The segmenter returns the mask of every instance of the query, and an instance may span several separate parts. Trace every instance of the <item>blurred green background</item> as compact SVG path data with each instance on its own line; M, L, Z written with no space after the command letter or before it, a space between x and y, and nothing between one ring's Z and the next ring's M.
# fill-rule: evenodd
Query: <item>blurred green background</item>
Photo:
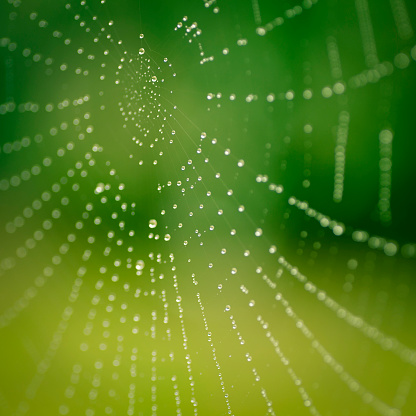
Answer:
M405 0L202 1L139 0L58 2L3 0L0 5L0 208L3 216L0 228L0 415L88 415L235 415L410 416L416 412L415 258L416 254L414 213L416 73L415 4Z

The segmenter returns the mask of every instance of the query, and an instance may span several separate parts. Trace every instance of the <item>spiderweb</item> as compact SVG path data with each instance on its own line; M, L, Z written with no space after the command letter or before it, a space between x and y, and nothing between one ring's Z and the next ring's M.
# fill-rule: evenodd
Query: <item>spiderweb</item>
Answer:
M415 410L416 339L414 333L415 255L413 208L415 72L414 6L404 0L339 2L330 0L226 2L219 1L181 2L92 1L40 3L15 0L1 1L0 189L2 210L0 276L2 292L0 306L1 356L0 413L6 415L382 415L412 415Z

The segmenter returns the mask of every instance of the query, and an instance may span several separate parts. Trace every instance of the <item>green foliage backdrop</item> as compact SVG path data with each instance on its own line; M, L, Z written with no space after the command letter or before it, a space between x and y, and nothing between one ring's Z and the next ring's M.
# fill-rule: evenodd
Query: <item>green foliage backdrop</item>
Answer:
M228 0L169 1L165 0L100 0L66 1L0 0L0 416L105 415L235 415L410 416L416 413L415 256L415 206L416 8L411 0Z

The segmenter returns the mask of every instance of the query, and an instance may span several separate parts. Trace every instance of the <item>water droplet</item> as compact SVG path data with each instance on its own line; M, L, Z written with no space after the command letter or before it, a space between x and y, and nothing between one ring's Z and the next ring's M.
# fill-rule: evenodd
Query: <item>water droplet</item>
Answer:
M97 194L102 193L104 191L105 187L103 183L101 183L97 184L97 185L94 192Z
M144 48L140 48L139 50L139 54L142 55L145 53L145 49Z
M137 270L143 270L143 269L145 266L145 264L143 260L139 260L136 262L136 266L135 266Z
M157 225L157 221L155 219L151 219L150 221L149 219L149 228L155 228Z
M258 27L256 30L256 33L260 36L264 36L266 34L266 30L262 27Z

